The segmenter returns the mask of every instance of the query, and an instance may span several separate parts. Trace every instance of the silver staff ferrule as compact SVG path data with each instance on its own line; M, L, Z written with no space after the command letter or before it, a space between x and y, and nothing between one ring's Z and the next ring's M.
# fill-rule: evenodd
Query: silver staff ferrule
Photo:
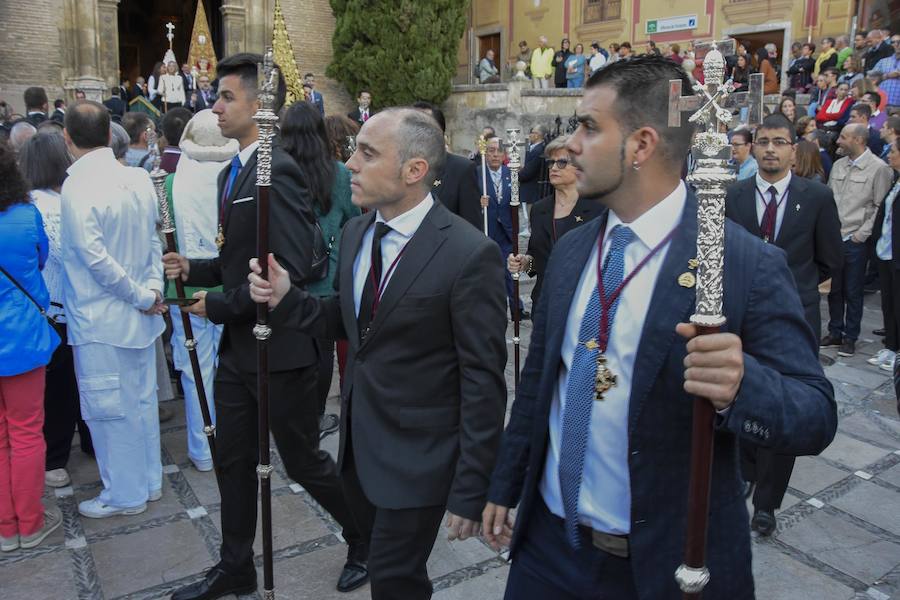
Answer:
M710 580L710 575L709 571L706 567L698 568L692 568L682 564L677 569L675 573L675 578L682 592L690 594L697 594L701 592Z
M263 324L257 324L253 327L252 332L255 338L260 341L267 340L271 337L272 332L271 328L267 325Z
M261 464L256 467L256 471L260 479L269 479L275 468L270 464L265 465Z

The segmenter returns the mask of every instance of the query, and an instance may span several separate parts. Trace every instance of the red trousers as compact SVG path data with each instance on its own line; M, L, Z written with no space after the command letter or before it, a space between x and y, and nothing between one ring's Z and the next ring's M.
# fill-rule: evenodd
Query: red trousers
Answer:
M43 435L44 411L43 400L45 384L45 366L19 375L0 377L0 537L28 536L35 533L43 527L44 509L41 499L44 487L46 445Z

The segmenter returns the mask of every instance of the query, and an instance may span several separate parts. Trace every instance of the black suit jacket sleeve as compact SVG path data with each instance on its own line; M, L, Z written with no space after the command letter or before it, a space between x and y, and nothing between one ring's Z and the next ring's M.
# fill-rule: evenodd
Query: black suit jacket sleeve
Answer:
M815 241L814 260L819 268L820 276L820 282L832 276L841 269L843 262L843 247L841 235L841 228L838 213L831 189L826 187L827 192L817 216L814 235Z
M447 511L471 520L480 521L501 436L506 406L506 389L504 370L507 360L505 332L506 316L506 298L502 286L493 286L497 293L488 296L484 291L484 281L502 281L504 265L496 243L484 244L472 253L451 290L451 322L460 371L460 452L447 503Z
M273 156L271 183L269 194L270 222L270 247L277 260L289 273L293 283L298 285L305 281L310 273L314 235L313 216L309 194L298 167L288 155L275 152ZM249 283L245 281L242 285L222 292L209 292L206 301L207 314L214 323L238 322L252 320L256 313L256 305L249 296Z
M526 183L536 180L540 173L542 164L541 156L543 152L543 145L541 145L526 154L526 159L522 168L519 173L519 181Z
M292 286L288 293L271 313L272 322L277 325L297 329L313 337L321 339L346 339L346 333L341 320L339 296L330 296L326 298L321 298L313 295L298 286Z

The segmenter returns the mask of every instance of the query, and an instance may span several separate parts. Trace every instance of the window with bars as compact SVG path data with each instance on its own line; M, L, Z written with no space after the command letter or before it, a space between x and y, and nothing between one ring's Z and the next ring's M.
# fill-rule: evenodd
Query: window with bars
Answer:
M584 14L583 23L591 23L607 21L619 19L621 14L621 0L586 0L584 7Z

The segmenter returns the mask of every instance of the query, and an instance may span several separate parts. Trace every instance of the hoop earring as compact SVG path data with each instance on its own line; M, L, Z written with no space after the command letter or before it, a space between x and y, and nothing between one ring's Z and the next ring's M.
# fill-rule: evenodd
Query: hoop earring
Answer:
M638 163L637 161L633 161L632 165L632 169L635 171L639 171L641 167Z

